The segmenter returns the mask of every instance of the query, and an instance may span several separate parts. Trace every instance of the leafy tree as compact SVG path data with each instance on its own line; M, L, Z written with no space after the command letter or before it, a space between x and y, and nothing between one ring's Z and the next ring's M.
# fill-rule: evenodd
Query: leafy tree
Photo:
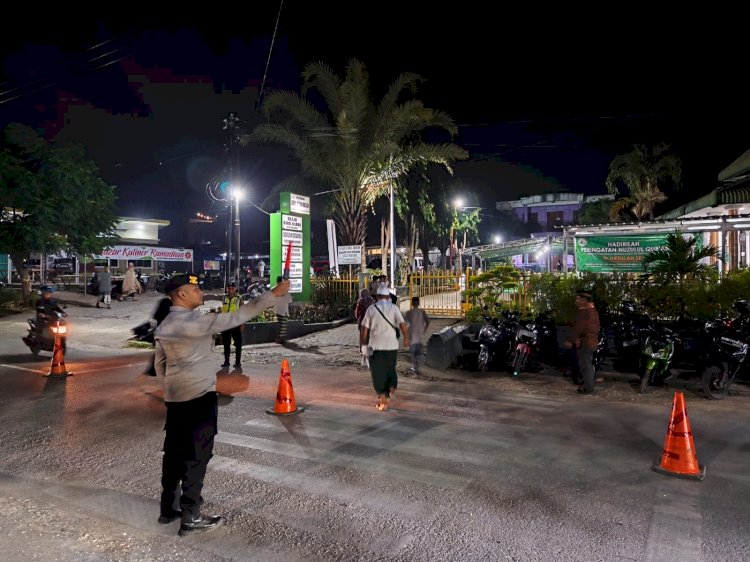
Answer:
M643 263L644 269L649 269L648 278L656 280L662 284L676 283L681 285L687 279L702 281L713 280L717 274L715 268L701 262L704 258L717 257L717 248L712 245L698 247L698 239L694 236L684 237L681 231L677 230L673 233L668 234L665 240L665 249L657 250L648 253L644 256Z
M494 317L498 317L500 309L504 307L518 309L518 303L502 299L503 293L510 293L511 297L516 296L520 285L520 274L519 270L506 261L481 274L471 278L471 288L466 291L467 298L474 305L467 315L468 319L475 320L485 315Z
M576 214L576 221L580 224L592 225L608 223L612 222L611 212L613 204L613 200L602 199L596 201L584 202Z
M422 138L423 133L433 129L455 134L458 129L451 118L442 112L428 108L408 94L415 91L421 77L415 74L405 73L398 76L377 106L370 98L369 77L363 64L355 58L348 63L343 79L322 62L310 63L302 70L303 86L301 94L285 91L272 92L266 98L262 108L270 121L257 127L243 141L276 142L291 148L300 161L304 171L336 190L332 195L334 219L344 244L365 244L367 225L367 207L378 197L388 192L391 183L403 176L418 163L437 163L449 169L452 161L468 158L468 152L453 143L427 143ZM317 109L315 101L325 106L324 112Z
M661 143L651 148L641 145L635 145L631 152L616 156L611 163L606 181L606 185L609 193L620 194L619 184L624 184L626 197L622 200L621 204L630 205L631 212L640 220L647 217L651 220L654 216L654 210L657 204L668 199L660 187L666 182L671 182L675 189L679 188L681 177L681 160L676 156L668 153L670 146L665 143Z
M475 242L478 235L479 213L463 214L459 217L450 201L455 192L455 187L449 172L443 168L435 165L419 166L400 181L400 185L396 192L396 209L399 215L405 222L407 229L407 248L413 245L414 251L418 246L422 251L425 269L431 265L445 267L445 255L450 243L450 230L452 225L457 233L463 228L469 233L468 241ZM440 256L437 264L430 264L429 253L432 248L437 248Z
M31 282L28 270L23 266L33 253L51 254L63 251L74 256L98 253L116 241L115 190L100 178L95 164L86 157L85 150L79 145L58 145L48 142L29 127L19 124L11 124L6 128L4 141L0 153L0 251L8 253L21 279L23 300L28 303L31 291Z

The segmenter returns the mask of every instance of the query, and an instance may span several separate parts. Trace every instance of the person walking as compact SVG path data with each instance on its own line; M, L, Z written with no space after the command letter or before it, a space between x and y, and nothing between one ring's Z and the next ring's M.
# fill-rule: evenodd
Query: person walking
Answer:
M402 333L404 346L408 348L409 342L408 331L403 317L398 307L392 304L388 287L382 284L377 291L377 301L367 309L362 324L362 329L360 337L360 345L373 350L369 360L373 385L378 397L377 409L381 411L387 410L390 398L394 395L398 383L396 370L397 354L399 348L398 331Z
M224 362L221 367L226 368L230 366L229 360L231 351L231 343L234 342L235 350L235 368L241 368L241 356L243 332L244 323L221 332L221 336L224 350ZM232 312L239 309L242 303L242 298L237 293L237 287L235 281L230 281L227 286L227 292L224 297L221 309L222 313Z
M141 290L141 285L138 280L136 271L133 263L131 261L125 274L122 286L122 293L120 300L122 301L128 298L135 301L135 294L140 294Z
M96 307L99 308L99 303L101 302L105 304L107 309L111 309L111 298L112 286L110 268L109 266L105 266L103 271L97 273L98 288L98 299L96 303Z
M276 339L276 343L282 343L286 341L289 315L289 306L293 301L291 294L287 293L286 295L277 298L274 310L277 320L280 325L278 334ZM276 280L277 284L283 281L283 277L279 275Z
M162 297L152 313L152 316L148 322L148 327L151 331L151 335L143 341L155 342L154 337L154 332L163 321L169 313L172 303L170 297ZM144 374L150 376L156 376L155 363L155 353L153 353L149 365Z
M258 269L259 277L261 278L261 282L264 277L265 273L265 271L266 263L261 259L258 264Z
M411 303L413 308L405 313L405 320L407 324L409 333L409 349L412 362L412 366L411 370L418 374L424 357L422 341L430 324L430 319L424 310L419 307L420 303L419 297L412 297Z
M363 288L360 292L360 297L355 305L354 314L355 319L358 323L359 341L361 341L362 324L365 314L371 305L375 304L375 299L373 298L369 289ZM361 366L365 367L369 367L369 359L366 346L359 345L362 351L362 361Z
M223 523L223 517L203 515L201 511L202 493L207 466L212 454L215 436L218 430L218 401L216 389L216 372L212 365L213 334L244 324L267 308L275 304L275 299L288 293L289 281L284 281L276 285L272 290L230 312L222 314L202 314L197 308L203 304L203 294L196 275L181 274L169 279L164 289L171 299L172 306L168 315L155 331L156 353L155 365L158 376L163 377L166 411L165 436L163 450L159 523L167 524L180 518L179 536L184 536L217 528ZM175 509L178 484L182 487L179 499L180 510Z
M373 303L376 299L377 295L377 291L380 285L380 276L373 276L371 280L370 287L370 293L373 300Z
M600 325L599 315L594 305L591 293L579 290L575 298L576 311L573 332L574 339L564 342L564 348L575 350L577 362L583 381L583 386L578 388L578 392L584 394L590 394L594 393L595 373L593 362L593 356L598 344Z

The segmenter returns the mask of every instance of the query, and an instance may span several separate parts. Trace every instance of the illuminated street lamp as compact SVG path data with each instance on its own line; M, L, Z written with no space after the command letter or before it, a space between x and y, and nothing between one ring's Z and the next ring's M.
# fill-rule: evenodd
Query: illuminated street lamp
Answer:
M496 244L500 244L502 240L502 237L499 235L495 235L494 238L494 243Z

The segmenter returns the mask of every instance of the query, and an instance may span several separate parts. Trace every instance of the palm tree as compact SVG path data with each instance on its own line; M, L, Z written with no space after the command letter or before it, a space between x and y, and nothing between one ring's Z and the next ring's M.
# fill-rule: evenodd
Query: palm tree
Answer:
M618 182L622 182L626 190L626 198L621 205L630 205L632 213L640 220L646 217L653 220L655 205L666 200L667 196L661 189L661 185L666 181L671 181L675 188L679 188L681 176L681 160L676 156L668 153L670 146L664 142L652 148L648 148L643 145L635 145L631 152L616 156L611 163L606 181L608 192L614 194L619 194Z
M694 279L700 281L706 281L715 275L715 268L700 262L705 258L717 256L717 248L712 245L697 247L698 238L692 236L685 238L681 231L677 230L673 233L668 234L665 240L665 248L647 253L643 260L644 269L649 269L649 274L665 283L674 283L682 284L687 279Z
M378 197L388 192L391 183L403 176L418 163L437 163L449 169L453 161L468 158L468 152L453 143L438 144L425 142L421 135L428 129L441 129L453 136L458 130L451 118L442 112L424 107L423 103L406 94L414 91L421 78L415 74L405 73L398 76L377 106L370 100L369 79L364 64L353 58L348 64L343 79L322 62L310 63L302 70L303 86L301 95L286 91L273 92L266 99L262 107L270 122L257 126L244 141L260 141L280 143L292 149L306 173L332 187L333 216L344 244L365 244L367 225L367 207ZM315 89L327 107L321 112L306 94Z

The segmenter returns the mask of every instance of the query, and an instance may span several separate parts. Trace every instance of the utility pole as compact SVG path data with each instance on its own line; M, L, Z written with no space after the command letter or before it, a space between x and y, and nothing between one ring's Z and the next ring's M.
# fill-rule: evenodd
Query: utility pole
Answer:
M225 146L227 152L228 184L224 200L227 201L229 214L226 270L225 275L227 284L232 277L239 284L241 267L240 230L239 187L237 183L239 174L239 118L237 112L230 112L222 121L222 130L227 131L227 138ZM233 241L236 254L235 268L232 276L232 260Z

